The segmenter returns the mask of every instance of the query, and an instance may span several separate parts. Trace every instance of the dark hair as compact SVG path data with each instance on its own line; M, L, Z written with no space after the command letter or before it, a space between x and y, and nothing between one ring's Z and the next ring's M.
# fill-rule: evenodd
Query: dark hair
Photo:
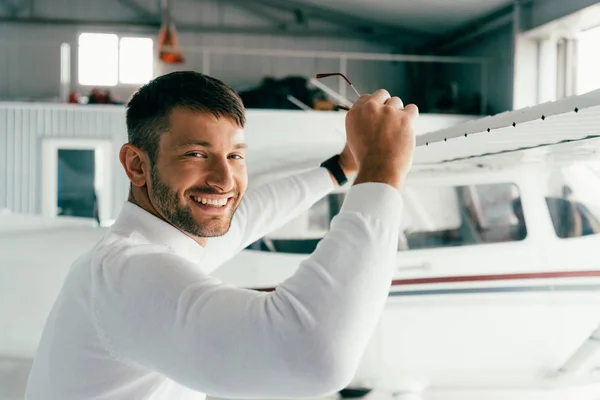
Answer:
M199 73L191 71L177 71L156 78L139 89L133 96L127 105L126 120L128 135L128 141L144 150L148 155L152 163L156 161L160 134L169 129L169 117L172 110L176 108L184 108L197 112L211 113L218 118L223 117L231 118L242 128L245 124L245 111L241 98L233 89L218 79Z

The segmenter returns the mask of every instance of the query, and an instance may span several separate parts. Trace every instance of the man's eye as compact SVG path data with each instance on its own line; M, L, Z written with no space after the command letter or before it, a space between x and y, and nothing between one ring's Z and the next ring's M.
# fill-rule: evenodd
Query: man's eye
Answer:
M234 159L239 160L243 159L243 156L239 154L233 154L228 157Z
M193 152L185 154L190 157L201 158L205 157L205 155L201 153L196 152Z

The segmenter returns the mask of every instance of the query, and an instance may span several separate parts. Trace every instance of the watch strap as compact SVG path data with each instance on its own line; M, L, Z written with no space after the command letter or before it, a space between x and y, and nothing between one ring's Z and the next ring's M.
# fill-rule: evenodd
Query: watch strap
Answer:
M320 166L326 168L333 176L340 186L346 183L348 180L340 165L340 156L341 155L337 154L321 163Z

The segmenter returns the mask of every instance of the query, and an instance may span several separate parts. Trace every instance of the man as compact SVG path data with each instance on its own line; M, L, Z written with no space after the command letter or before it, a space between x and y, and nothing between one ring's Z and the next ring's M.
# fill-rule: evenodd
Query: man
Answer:
M26 399L201 399L203 394L240 398L306 397L330 394L344 387L352 378L384 306L394 269L401 208L400 186L410 166L414 145L411 124L417 113L416 106L403 107L402 101L383 90L360 97L346 117L347 147L339 165L331 161L302 174L251 190L245 195L247 180L244 158L244 109L238 96L219 80L191 72L179 72L159 77L138 91L128 104L127 119L129 142L122 147L119 158L131 183L131 196L110 231L91 251L75 262L47 321L27 387ZM358 173L339 214L333 219L330 231L296 273L270 294L227 286L207 274L250 243L303 210L333 189L333 181L344 180L340 167L350 174L356 166Z

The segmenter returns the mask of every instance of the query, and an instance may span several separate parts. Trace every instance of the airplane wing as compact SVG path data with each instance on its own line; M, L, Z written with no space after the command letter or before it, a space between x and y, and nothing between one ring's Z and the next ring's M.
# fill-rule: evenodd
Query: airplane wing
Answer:
M413 170L418 171L481 168L504 168L532 162L562 162L579 161L595 157L600 148L600 89L580 96L574 96L557 101L469 121L443 129L417 136L417 148L415 154Z
M595 157L600 147L600 89L582 95L482 118L462 115L442 115L422 114L416 123L417 147L411 173L425 173L439 171L465 171L483 168L508 168L525 163L540 162L564 162L579 161ZM342 149L345 140L344 114L312 112L311 119L299 112L284 112L276 116L256 111L249 116L246 136L252 151L248 155L248 169L251 179L263 176L268 180L279 174L284 175L296 170L310 167ZM279 135L272 136L273 131L264 128L271 125L284 126Z

